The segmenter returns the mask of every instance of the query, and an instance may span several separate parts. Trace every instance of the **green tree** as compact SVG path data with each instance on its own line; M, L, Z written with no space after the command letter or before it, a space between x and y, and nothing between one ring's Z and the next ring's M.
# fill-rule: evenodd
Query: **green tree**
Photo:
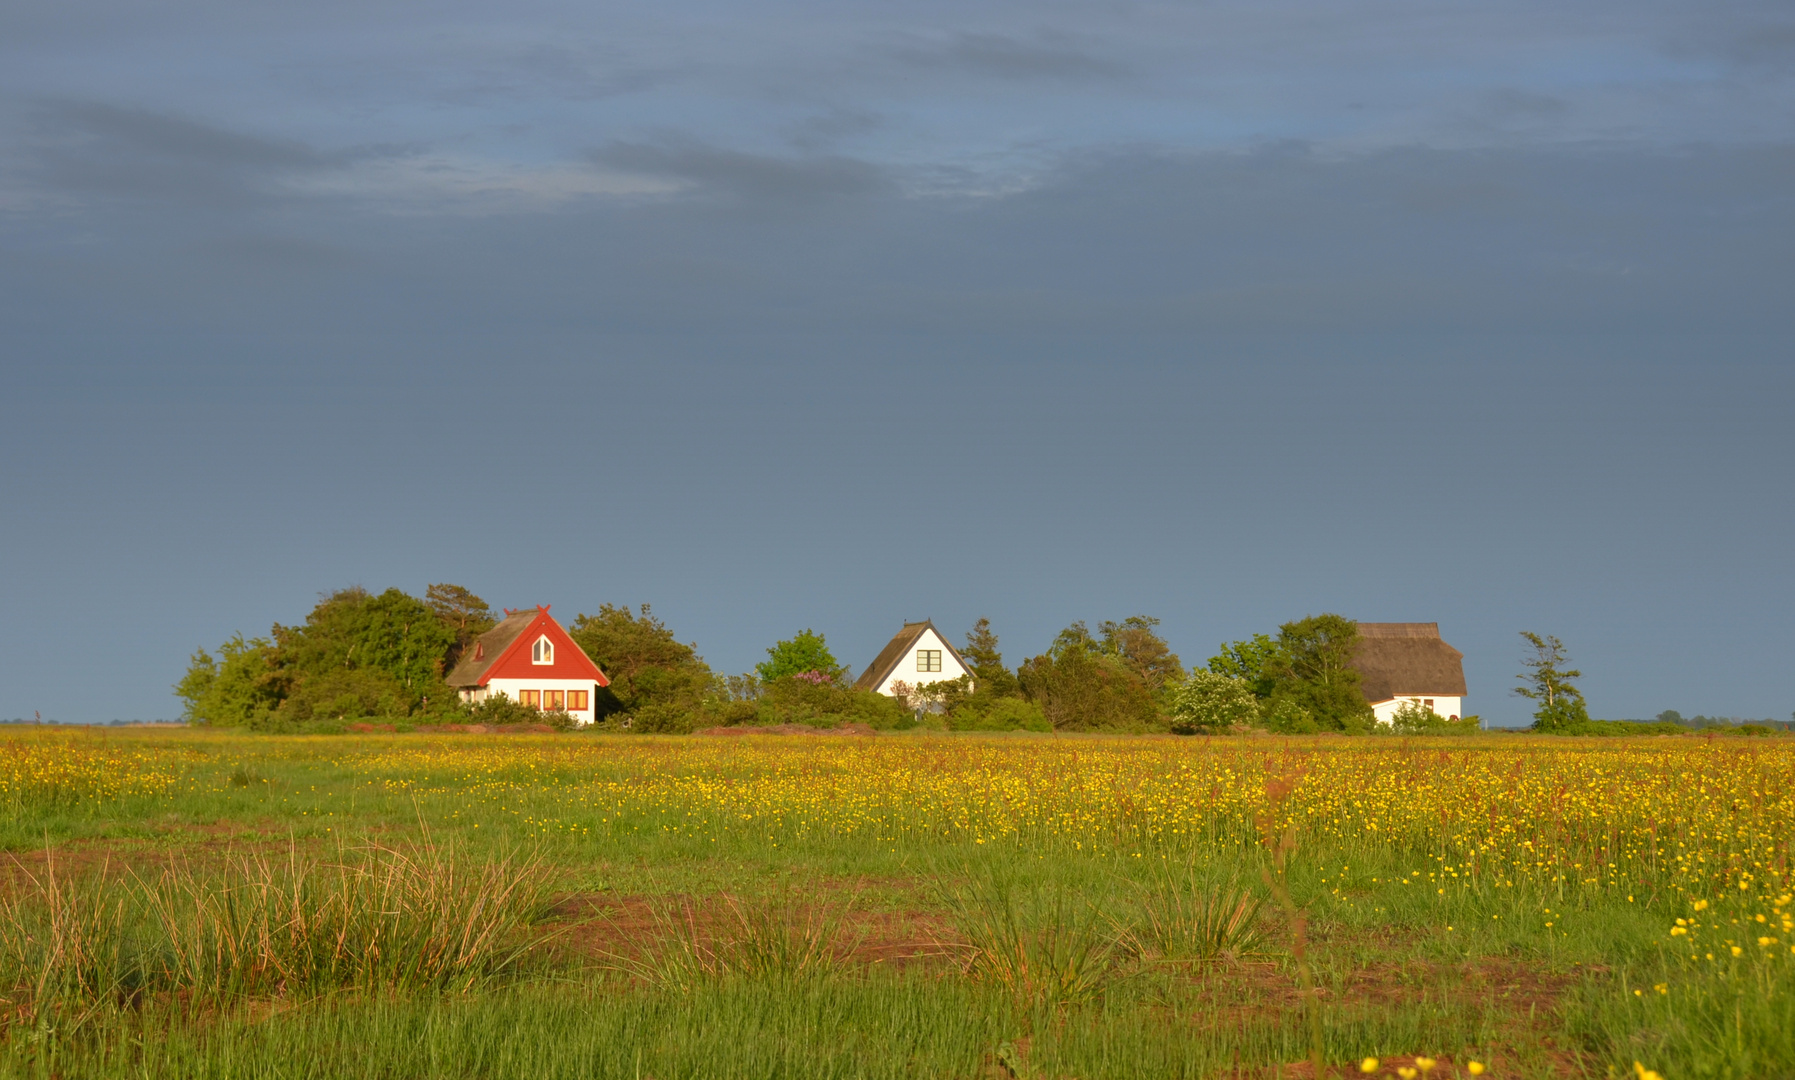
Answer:
M1531 651L1523 656L1522 663L1527 670L1516 678L1526 685L1514 689L1515 694L1536 702L1534 730L1549 732L1565 731L1590 721L1582 694L1572 681L1583 676L1580 671L1564 667L1568 660L1567 651L1561 641L1554 636L1522 631L1521 635Z
M1278 650L1278 643L1267 634L1259 633L1248 639L1222 645L1220 653L1207 661L1207 667L1211 672L1245 680L1259 698L1270 697L1273 682L1266 672Z
M181 717L191 723L213 726L250 726L271 713L280 703L281 697L272 655L272 643L266 638L244 639L240 633L220 645L217 658L202 648L194 653L187 672L174 688L176 695L186 703Z
M1081 620L1062 631L1046 654L1029 659L1018 672L1023 695L1040 706L1048 722L1057 730L1165 730L1165 726L1152 692L1139 673L1116 656L1108 654Z
M1246 679L1206 670L1194 670L1183 681L1175 686L1170 696L1170 709L1173 731L1183 734L1223 732L1233 726L1256 724L1260 718L1259 701Z
M598 709L600 715L615 711L632 712L651 705L691 711L710 693L714 675L692 644L680 643L663 621L655 617L646 602L635 613L626 605L602 604L597 615L579 614L569 628L570 635L612 681L608 689L614 707Z
M450 584L431 584L427 586L424 603L446 627L454 632L455 641L444 658L444 671L452 669L461 654L473 641L496 625L489 605L481 598L462 586Z
M1104 654L1117 658L1140 678L1151 693L1159 694L1167 687L1184 681L1185 673L1180 659L1154 629L1161 620L1141 615L1127 617L1120 623L1105 621L1099 625L1099 647Z
M1020 685L1016 676L1004 663L997 635L991 630L989 618L980 618L966 636L966 646L962 654L972 669L977 694L995 698L1017 696L1020 692Z
M792 639L780 641L766 650L769 660L756 666L756 671L763 686L779 679L815 671L833 681L840 681L845 671L829 651L824 637L807 628Z
M456 635L427 604L394 587L374 596L357 586L325 596L300 626L274 625L274 658L288 703L310 713L319 705L325 713L352 699L382 711L366 715L406 715L422 706L427 697L441 706L452 700L452 692L442 681L445 659L456 643ZM343 673L352 671L365 673L347 682Z
M1360 675L1350 664L1359 640L1357 624L1337 614L1322 614L1281 625L1275 652L1265 662L1264 673L1272 685L1269 697L1275 706L1280 701L1288 701L1306 712L1321 731L1368 732L1375 716L1360 689Z

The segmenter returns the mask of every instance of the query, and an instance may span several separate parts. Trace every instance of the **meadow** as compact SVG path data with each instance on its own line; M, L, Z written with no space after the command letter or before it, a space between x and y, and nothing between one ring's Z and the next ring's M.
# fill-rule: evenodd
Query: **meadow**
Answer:
M1218 738L916 734L865 736L389 735L281 737L198 730L23 728L1 734L0 1076L81 1077L1133 1077L1783 1077L1795 1075L1795 922L1788 858L1795 821L1795 740L1732 738Z

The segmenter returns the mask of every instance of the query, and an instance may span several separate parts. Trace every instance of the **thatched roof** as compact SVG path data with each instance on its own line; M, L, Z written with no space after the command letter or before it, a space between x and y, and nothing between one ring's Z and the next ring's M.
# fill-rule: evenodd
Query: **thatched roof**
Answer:
M963 670L970 672L971 668L954 647L933 625L931 619L916 623L906 623L862 673L854 684L856 689L877 690L925 631L933 631L946 650L960 665Z
M481 680L489 668L499 660L508 646L532 624L541 611L535 607L512 613L463 651L455 667L445 680L449 685L457 687L475 687L481 685Z
M1351 664L1361 674L1361 689L1367 701L1374 703L1401 697L1463 697L1467 690L1462 664L1463 655L1440 638L1437 623L1357 623L1360 639Z

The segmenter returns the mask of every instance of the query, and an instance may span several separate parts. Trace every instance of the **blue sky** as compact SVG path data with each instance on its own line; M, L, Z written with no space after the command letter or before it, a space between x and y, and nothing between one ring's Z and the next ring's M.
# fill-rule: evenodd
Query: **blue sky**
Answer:
M953 634L988 615L1017 663L1069 622L1153 614L1185 660L1309 612L1433 622L1466 654L1472 709L1502 724L1527 718L1511 687L1523 628L1566 640L1598 716L1683 712L1785 718L1795 709L1791 480L1795 457L1795 18L1780 4L708 4L142 3L0 3L0 678L0 714L79 721L174 716L170 687L193 648L302 618L321 590L456 581L501 606L551 602L557 615L646 601L720 670L746 670L773 640L813 626L858 668L905 618L932 617Z

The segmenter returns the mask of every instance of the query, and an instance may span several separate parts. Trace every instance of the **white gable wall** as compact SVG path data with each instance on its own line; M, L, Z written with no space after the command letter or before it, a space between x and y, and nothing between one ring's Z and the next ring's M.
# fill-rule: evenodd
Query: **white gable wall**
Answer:
M1462 697L1417 694L1400 696L1386 701L1373 703L1372 707L1378 723L1388 725L1392 723L1395 713L1405 704L1431 705L1432 710L1436 715L1452 720L1458 720L1462 714Z
M877 692L893 697L891 685L901 681L913 687L939 681L950 681L971 673L958 662L954 653L933 629L924 630L891 672L877 688ZM940 650L942 671L938 672L922 672L917 670L918 650Z

